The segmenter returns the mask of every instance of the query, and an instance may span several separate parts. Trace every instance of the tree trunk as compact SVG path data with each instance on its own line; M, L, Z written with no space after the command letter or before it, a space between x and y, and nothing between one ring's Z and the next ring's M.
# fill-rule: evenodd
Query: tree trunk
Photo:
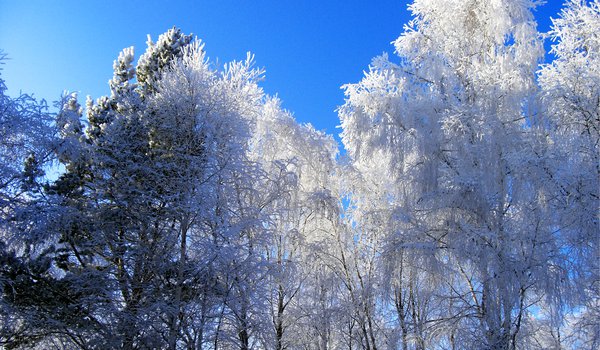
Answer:
M178 265L176 290L175 291L174 310L171 321L169 339L169 350L176 350L177 340L181 326L181 319L183 318L182 301L182 297L186 256L187 244L187 233L189 226L189 221L186 215L180 223L180 253Z

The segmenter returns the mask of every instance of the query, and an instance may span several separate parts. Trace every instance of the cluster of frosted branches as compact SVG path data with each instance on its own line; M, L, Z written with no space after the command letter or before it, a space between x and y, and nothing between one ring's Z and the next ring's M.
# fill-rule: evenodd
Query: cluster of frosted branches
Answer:
M56 117L28 95L10 98L0 78L0 347L82 349L491 349L596 349L600 344L600 247L598 210L600 202L600 2L569 0L546 37L553 42L553 61L540 65L545 53L533 14L539 0L416 0L408 7L414 16L394 44L398 58L376 57L360 82L344 86L346 101L339 109L344 157L332 137L298 122L259 86L264 71L255 67L252 55L218 69L207 57L202 42L174 28L152 41L136 63L133 48L124 49L114 62L109 94L81 106L75 93L62 97ZM50 168L58 178L44 177Z

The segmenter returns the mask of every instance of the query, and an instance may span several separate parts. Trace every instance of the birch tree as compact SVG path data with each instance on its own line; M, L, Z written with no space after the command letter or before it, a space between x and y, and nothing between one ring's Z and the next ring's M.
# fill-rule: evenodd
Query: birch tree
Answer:
M559 307L550 308L546 319L552 330L554 346L571 345L592 348L600 345L598 305L600 293L599 259L600 253L598 234L600 230L598 212L600 193L600 71L598 67L600 60L600 3L596 1L573 1L567 1L559 17L552 21L553 25L549 35L554 44L551 51L555 58L551 63L544 64L540 72L541 97L544 102L545 130L551 142L543 175L552 191L550 204L555 214L555 230L560 237L559 245L562 257L569 267L568 277L563 280L570 282L563 284L562 303Z
M394 63L384 56L375 59L361 83L346 85L346 104L340 108L343 131L343 141L357 169L363 173L367 182L381 185L374 201L363 200L359 192L357 205L365 212L392 210L393 216L388 249L418 252L431 273L446 277L436 287L436 292L444 294L448 309L441 319L451 320L447 325L449 332L435 342L470 348L484 348L497 349L515 348L521 341L521 325L527 318L528 310L539 294L550 293L546 280L553 279L553 258L558 255L542 186L536 182L541 170L539 157L533 150L538 141L530 126L534 121L536 87L535 72L543 52L532 12L537 3L528 1L414 1L409 8L415 16L395 43L401 63Z

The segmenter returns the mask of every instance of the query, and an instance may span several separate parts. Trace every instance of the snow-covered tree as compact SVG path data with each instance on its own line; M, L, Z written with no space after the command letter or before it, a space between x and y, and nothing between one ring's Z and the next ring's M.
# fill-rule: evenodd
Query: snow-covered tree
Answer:
M35 180L44 174L44 168L52 158L52 148L54 144L54 131L51 126L52 119L45 101L38 101L29 94L20 94L17 98L9 97L5 83L0 74L0 227L7 225L15 207L20 204L22 200L26 199L26 193L31 190L40 192L39 183ZM6 55L0 50L0 65L3 65Z
M264 248L264 255L271 269L265 282L268 287L265 297L268 305L270 322L265 333L265 348L281 349L301 347L308 340L302 336L310 326L306 324L316 310L306 305L315 264L309 262L314 256L316 242L320 240L338 209L338 196L331 184L334 176L337 148L332 138L308 125L299 125L290 114L282 109L278 99L268 98L265 103L257 121L256 128L252 139L251 156L261 167L264 173L260 186L268 218L263 223L271 238Z
M251 128L259 111L263 94L256 84L262 71L252 68L252 60L230 63L221 72L211 67L199 42L172 29L160 37L157 44L151 44L134 70L132 48L124 50L114 64L115 76L110 82L111 94L87 105L88 127L84 129L80 121L82 111L73 95L66 98L56 122L61 140L56 150L66 172L46 191L57 203L51 227L55 233L54 252L46 262L49 276L57 280L57 288L66 284L75 295L86 295L87 302L75 296L59 299L50 289L44 293L64 308L84 308L71 316L73 324L58 316L53 320L73 344L84 347L98 347L102 338L106 347L143 348L173 348L201 345L207 332L197 320L199 307L211 307L215 300L234 311L232 293L233 279L240 279L246 284L248 276L232 273L241 269L254 273L258 257L252 257L252 231L260 222L246 202L241 201L256 174L246 156ZM10 303L17 305L27 296L16 293ZM47 324L26 324L32 329L51 326ZM207 259L210 254L224 264L219 265ZM243 285L237 289L253 290L250 286ZM8 340L14 347L18 340Z
M563 276L557 266L563 266L548 204L546 188L540 179L543 171L540 149L544 147L535 128L537 86L535 73L543 52L532 11L538 3L531 1L437 1L417 0L409 7L414 17L394 45L401 61L394 64L385 56L374 59L369 71L360 83L346 86L346 104L340 108L343 131L342 138L355 167L365 177L354 192L357 226L369 234L368 222L380 215L379 224L389 229L387 249L392 260L407 256L428 268L429 279L411 278L399 291L408 296L417 280L435 284L435 295L442 295L445 311L421 322L435 325L437 329L446 329L442 337L431 335L433 343L425 346L423 335L410 334L422 340L410 342L418 349L446 343L453 347L503 349L514 348L525 341L521 328L528 318L528 309L541 296L555 295L558 286L548 281L559 281ZM407 262L398 260L395 267L402 268ZM417 292L427 293L428 287L423 285Z
M46 241L48 237L47 228L52 210L50 204L43 195L43 185L45 172L54 159L53 150L57 145L51 115L44 100L38 101L28 94L21 94L15 98L9 96L5 82L0 75L0 289L0 347L14 342L20 343L30 336L34 337L40 333L31 330L33 323L44 321L38 317L27 318L35 312L35 307L46 307L47 318L52 318L55 311L53 298L47 298L52 292L42 297L30 293L31 289L48 281L48 290L57 287L51 278L47 279L49 267L47 256L48 252ZM19 304L13 302L21 293L26 297ZM5 56L0 50L0 65L4 63ZM44 305L31 305L40 302Z
M568 277L571 283L566 284L562 299L562 307L553 309L555 313L551 318L555 330L563 326L573 329L581 335L579 346L593 348L600 344L600 320L597 313L600 295L600 243L598 236L600 225L598 212L600 197L600 4L597 0L589 1L570 0L566 3L558 18L554 19L550 37L555 42L550 53L555 56L551 63L543 65L540 71L541 97L544 103L545 128L550 144L547 150L547 161L543 175L552 191L550 204L554 213L555 224L554 229L560 237L558 244L564 260L569 263Z

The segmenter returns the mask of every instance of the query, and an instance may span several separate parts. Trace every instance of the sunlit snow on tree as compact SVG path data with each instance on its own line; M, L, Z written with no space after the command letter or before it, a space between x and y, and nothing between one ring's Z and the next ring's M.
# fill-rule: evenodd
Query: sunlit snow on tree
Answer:
M67 93L57 102L58 114L50 115L45 104L25 94L11 99L0 76L0 348L47 349L403 349L596 349L600 344L600 233L598 213L600 192L600 2L569 0L547 36L538 33L533 13L541 2L532 0L416 0L408 7L414 16L394 43L396 57L376 56L361 81L343 86L346 99L338 110L345 153L340 155L334 137L297 122L279 99L265 94L260 85L265 70L256 67L253 56L218 67L209 59L201 41L174 28L152 40L137 61L132 47L124 49L114 62L109 95L81 103L76 93ZM543 64L545 38L552 41L553 60Z

